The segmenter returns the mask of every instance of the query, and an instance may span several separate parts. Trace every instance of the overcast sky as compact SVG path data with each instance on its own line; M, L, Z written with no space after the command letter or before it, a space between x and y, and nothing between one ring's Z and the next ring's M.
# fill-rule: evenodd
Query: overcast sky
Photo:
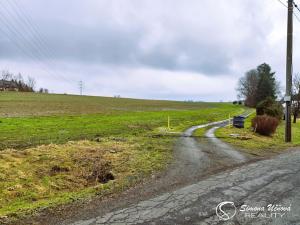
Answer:
M286 43L286 9L276 0L140 0L0 0L0 69L7 69L15 73L20 72L26 76L30 75L36 79L38 87L44 87L56 93L79 93L79 80L84 82L84 94L110 96L119 95L123 97L186 100L190 99L206 101L232 100L236 98L236 87L238 79L248 70L264 62L269 63L284 87ZM300 71L300 23L295 19L294 72Z

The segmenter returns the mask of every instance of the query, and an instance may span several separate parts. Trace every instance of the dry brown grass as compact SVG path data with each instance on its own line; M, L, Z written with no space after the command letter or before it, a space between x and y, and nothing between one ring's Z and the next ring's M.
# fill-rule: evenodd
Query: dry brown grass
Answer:
M101 195L121 190L137 182L146 176L162 168L169 162L171 155L170 138L149 140L141 139L132 139L122 140L104 139L100 142L83 141L75 142L69 142L63 145L45 145L21 151L17 150L9 149L0 152L0 216L9 215L16 215L42 207L46 207L68 202L78 198L90 196L96 194Z

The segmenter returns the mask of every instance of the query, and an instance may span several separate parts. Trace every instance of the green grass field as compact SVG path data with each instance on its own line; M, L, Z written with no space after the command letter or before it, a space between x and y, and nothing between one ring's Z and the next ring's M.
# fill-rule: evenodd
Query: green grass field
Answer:
M7 115L0 117L0 149L11 148L21 148L35 146L42 144L57 143L65 143L70 140L92 139L97 137L126 136L132 135L137 136L143 135L144 136L155 134L159 129L167 126L168 117L170 117L170 124L173 131L181 131L189 126L222 119L227 117L229 113L237 113L241 112L242 108L231 104L221 103L201 103L162 101L141 100L78 96L37 94L27 93L0 93L0 115Z
M189 110L204 108L212 106L215 104L199 102L201 103L171 101L153 100L127 99L123 98L98 97L88 96L52 94L25 93L7 92L0 92L0 117L13 117L34 116L67 115L90 114L107 114L119 112L133 111L137 112L142 111L166 111Z
M241 106L224 103L200 103L112 98L79 96L8 92L0 94L0 150L0 212L0 216L7 215L16 217L37 209L67 203L77 199L97 195L103 196L121 191L139 182L144 178L164 168L172 159L172 147L176 138L167 131L181 132L190 126L228 118L228 115L241 114L245 109ZM111 171L115 179L105 183L99 183L96 178L91 182L90 177L95 173L103 174ZM167 129L168 116L170 120L170 130Z

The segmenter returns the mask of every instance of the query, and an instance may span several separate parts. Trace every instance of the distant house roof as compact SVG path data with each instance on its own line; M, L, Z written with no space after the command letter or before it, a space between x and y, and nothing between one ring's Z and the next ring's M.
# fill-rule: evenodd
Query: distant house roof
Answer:
M17 88L18 87L16 83L17 82L12 81L2 80L4 79L0 80L0 88Z

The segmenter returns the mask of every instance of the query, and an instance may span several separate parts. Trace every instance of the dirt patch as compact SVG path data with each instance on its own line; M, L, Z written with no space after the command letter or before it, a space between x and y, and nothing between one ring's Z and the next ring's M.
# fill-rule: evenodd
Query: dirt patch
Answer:
M66 167L63 167L56 165L52 167L50 171L50 175L52 176L57 174L60 173L69 172L70 170L70 169Z
M98 160L100 161L96 161L93 163L92 170L88 173L90 174L86 177L88 182L90 183L97 182L104 184L110 181L110 180L114 180L115 178L111 171L112 170L112 166L111 162L103 160Z

